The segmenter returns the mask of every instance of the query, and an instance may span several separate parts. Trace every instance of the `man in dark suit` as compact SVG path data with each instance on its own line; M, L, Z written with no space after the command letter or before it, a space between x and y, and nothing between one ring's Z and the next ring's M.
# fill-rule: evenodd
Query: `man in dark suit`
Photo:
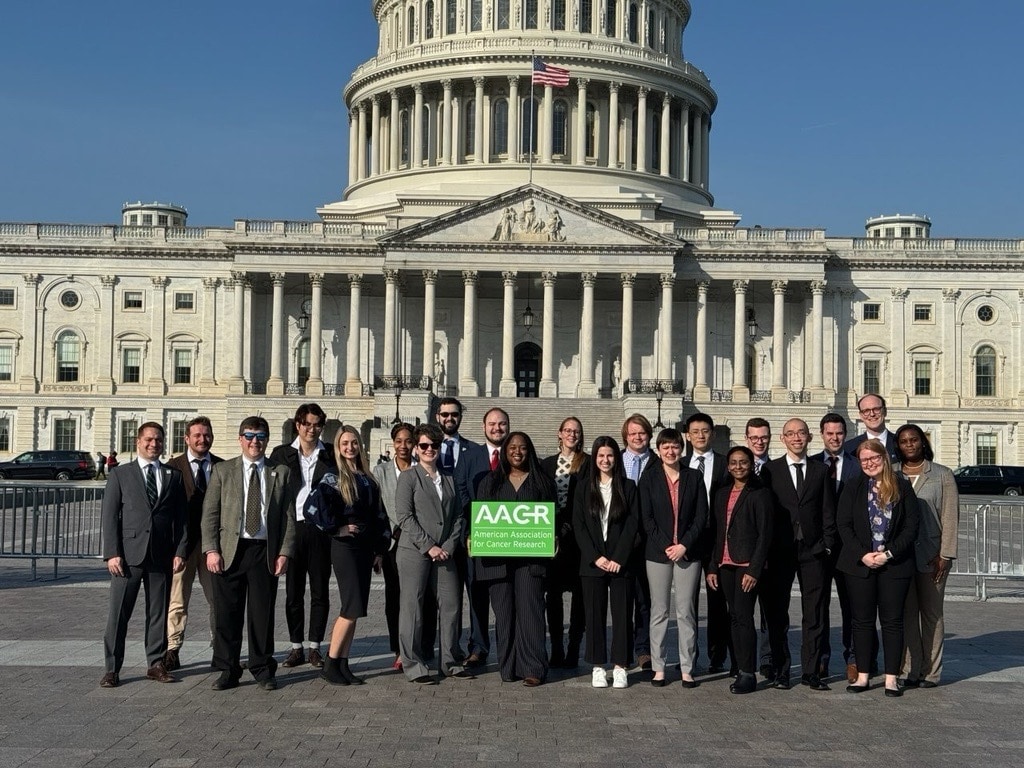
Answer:
M857 447L868 438L875 438L880 440L885 447L891 461L898 461L896 451L897 447L894 433L889 430L886 425L887 407L885 400L879 395L871 393L862 396L857 403L859 414L865 426L865 432L848 440L844 447L847 453L855 455Z
M243 455L220 463L214 468L204 503L202 521L202 546L213 583L216 627L214 641L213 667L222 673L213 685L214 691L237 687L241 674L240 656L243 624L247 615L249 650L248 667L262 690L276 690L276 661L274 657L274 614L278 577L286 573L294 548L295 525L294 498L288 491L289 469L266 460L265 453L269 438L269 425L263 417L249 416L239 426L239 441Z
M759 476L764 466L770 459L768 452L771 441L771 427L768 421L760 417L752 417L746 423L744 436L747 447L752 451L755 461L753 469L755 475ZM770 678L773 674L770 649L763 597L763 591L759 589L758 600L760 622L758 639L759 651L759 671L763 677Z
M647 418L639 413L632 413L624 422L621 429L621 435L624 448L622 452L623 468L627 478L637 483L645 472L660 461L650 445L653 435L653 427ZM651 593L645 567L633 568L634 628L634 650L638 666L643 670L652 670L650 638ZM640 543L639 549L643 552L644 542ZM643 537L643 530L641 525L639 534Z
M204 416L198 416L186 424L185 437L186 451L170 460L167 465L181 471L187 503L187 539L184 569L172 577L167 623L167 650L163 661L169 672L180 668L179 652L184 640L192 589L197 574L209 607L209 624L212 639L214 631L214 605L211 580L201 548L201 526L202 506L213 465L222 460L210 452L214 437L210 420Z
M790 594L794 577L799 577L802 613L801 683L815 690L829 690L818 674L820 664L823 631L827 625L824 614L825 592L828 588L829 556L836 540L834 484L824 463L808 461L807 450L811 437L807 424L802 419L791 419L784 425L782 437L787 454L768 463L761 473L761 480L773 491L775 510L773 537L765 577L766 607L776 688L790 688L790 655L786 636L789 619Z
M685 435L691 450L686 464L700 473L703 479L708 503L711 510L715 495L727 477L726 460L725 456L712 450L714 434L714 423L711 416L697 412L687 418ZM712 590L705 579L708 608L706 632L708 661L708 672L713 674L723 672L727 658L731 659L734 667L735 663L731 649L731 622L723 590ZM701 550L704 554L702 565L705 578L709 568L715 539L714 515L709 515L709 523L702 536ZM694 592L694 614L699 615L700 588Z
M306 583L308 577L310 596L310 610L307 640L309 663L315 668L322 668L324 663L321 650L329 615L329 595L331 571L331 538L306 520L303 514L306 498L326 473L338 473L332 448L320 439L328 417L317 403L301 404L295 413L293 424L297 435L293 442L276 446L269 459L274 463L287 466L289 470L288 492L294 500L295 518L295 549L286 574L286 594L285 613L292 650L282 664L287 668L298 666L307 661L303 646Z
M145 587L147 625L145 631L146 652L148 665L147 678L164 683L177 681L163 666L167 643L166 625L171 575L183 569L186 550L186 501L181 472L158 462L164 446L164 428L156 422L145 422L137 431L136 446L137 460L112 469L105 488L101 510L103 553L111 579L110 604L104 640L105 672L100 684L105 688L117 688L124 657L127 628L141 585Z
M824 450L810 457L812 461L820 461L826 465L838 499L845 485L861 473L859 462L853 455L844 450L847 427L845 419L837 413L828 413L820 420L820 429ZM849 667L853 660L852 641L852 617L844 574L835 570L835 565L839 555L840 543L837 537L836 545L831 554L829 563L831 576L835 583L840 603L842 618L842 637L844 662ZM831 590L825 589L825 628L822 645L822 656L818 673L820 678L827 678L831 652L829 621L829 614ZM856 679L855 663L853 670L847 669L847 676Z

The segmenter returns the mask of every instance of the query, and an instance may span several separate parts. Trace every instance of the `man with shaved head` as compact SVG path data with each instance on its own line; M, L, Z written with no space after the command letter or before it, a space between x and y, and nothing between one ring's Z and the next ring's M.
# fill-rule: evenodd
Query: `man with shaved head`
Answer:
M821 660L823 632L827 631L825 593L829 586L829 556L836 543L835 508L835 486L824 463L808 460L807 450L812 436L805 421L796 418L786 421L782 431L782 439L787 454L767 463L760 476L763 483L772 490L774 498L773 537L762 585L772 654L772 672L775 688L790 688L790 656L786 634L789 623L790 595L794 578L799 578L802 612L801 683L813 690L829 690L818 674Z

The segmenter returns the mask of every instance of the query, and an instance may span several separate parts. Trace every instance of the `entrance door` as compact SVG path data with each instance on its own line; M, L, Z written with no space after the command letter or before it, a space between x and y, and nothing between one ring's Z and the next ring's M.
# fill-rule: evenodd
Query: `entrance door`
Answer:
M517 397L532 398L538 397L538 387L540 376L540 360L541 348L532 342L523 342L515 348L515 365L517 388Z

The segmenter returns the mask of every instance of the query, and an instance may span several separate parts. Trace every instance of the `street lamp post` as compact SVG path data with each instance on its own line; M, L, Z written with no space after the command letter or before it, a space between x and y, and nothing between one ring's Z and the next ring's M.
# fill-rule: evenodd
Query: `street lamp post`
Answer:
M662 405L664 394L664 387L660 382L655 390L657 405L657 420L653 427L661 429L665 426L662 421Z
M403 383L400 377L396 377L395 380L394 386L396 402L396 407L395 416L392 424L396 425L401 423L400 412L400 400L403 387Z

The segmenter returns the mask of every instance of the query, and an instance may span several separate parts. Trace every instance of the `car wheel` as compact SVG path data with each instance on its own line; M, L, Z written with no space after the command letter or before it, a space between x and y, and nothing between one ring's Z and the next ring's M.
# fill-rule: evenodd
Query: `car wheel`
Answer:
M9 479L6 471L0 471L0 479L5 479L3 480Z
M1016 497L1021 495L1021 489L1016 487L1011 487L1004 490L1004 495L1009 496Z
M65 482L71 480L71 474L66 470L62 470L56 473L55 479L58 481Z

